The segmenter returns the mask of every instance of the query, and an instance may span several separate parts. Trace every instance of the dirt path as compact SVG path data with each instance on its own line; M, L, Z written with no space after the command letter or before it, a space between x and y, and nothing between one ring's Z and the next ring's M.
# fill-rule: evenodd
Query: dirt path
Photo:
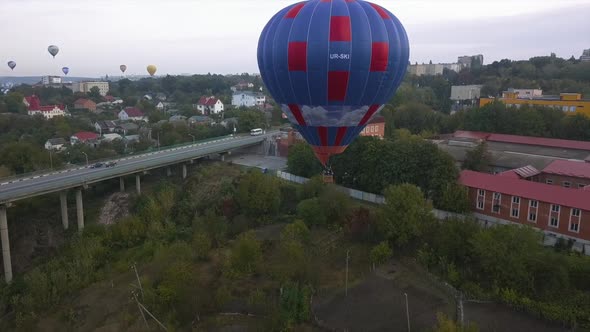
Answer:
M115 223L117 221L130 215L129 208L129 194L125 193L114 193L107 198L103 207L101 208L98 223L108 225Z

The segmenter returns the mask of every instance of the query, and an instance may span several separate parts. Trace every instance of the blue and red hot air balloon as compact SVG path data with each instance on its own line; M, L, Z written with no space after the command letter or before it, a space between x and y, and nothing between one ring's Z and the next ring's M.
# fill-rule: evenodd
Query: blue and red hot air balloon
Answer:
M394 94L406 73L409 56L409 45L405 29L397 18L387 10L375 4L360 0L309 0L289 6L278 12L268 23L261 34L258 46L258 63L262 78L270 93L294 126L312 147L319 160L325 166L330 156L343 152L370 120Z

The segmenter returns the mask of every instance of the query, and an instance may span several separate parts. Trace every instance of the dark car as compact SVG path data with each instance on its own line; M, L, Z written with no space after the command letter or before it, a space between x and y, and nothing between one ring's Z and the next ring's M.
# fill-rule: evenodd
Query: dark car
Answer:
M107 162L105 165L107 168L112 167L113 167L118 163L114 161L109 161L111 162Z
M103 164L105 163L99 162L97 163L96 163L90 166L90 168L99 168L105 165Z

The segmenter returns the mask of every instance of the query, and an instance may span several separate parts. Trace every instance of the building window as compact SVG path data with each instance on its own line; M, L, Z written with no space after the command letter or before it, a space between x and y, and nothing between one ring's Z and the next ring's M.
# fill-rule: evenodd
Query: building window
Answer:
M558 205L552 204L551 207L551 211L554 212L559 213L560 211L560 205Z
M556 228L558 227L559 222L557 217L553 216L550 217L550 222L549 226Z
M478 190L477 203L476 205L477 209L482 210L484 210L485 204L485 190L479 189Z
M512 203L516 204L520 204L520 197L516 196L513 196L512 199Z
M501 201L501 193L494 193L493 197L492 212L499 214L500 213Z
M571 211L573 217L580 217L581 213L581 210L579 209L572 209L572 213Z
M546 184L551 184L549 185L553 184L553 180L551 179L547 179L546 182Z
M578 189L583 189L586 185L587 184L578 184Z
M512 217L517 218L519 217L519 209L515 208L513 208L511 214Z
M563 183L563 187L568 188L572 187L571 186L571 182L567 181L564 181Z
M528 220L528 221L532 222L536 222L537 217L536 213L529 213Z
M532 208L537 208L538 206L538 201L534 200L532 200L529 202L529 206Z
M579 231L579 223L570 223L569 231L570 230L572 232L578 233Z

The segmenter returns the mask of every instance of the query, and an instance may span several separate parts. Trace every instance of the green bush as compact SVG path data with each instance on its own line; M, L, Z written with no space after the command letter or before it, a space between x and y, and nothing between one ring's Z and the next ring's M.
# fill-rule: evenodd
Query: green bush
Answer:
M310 198L312 199L307 199L300 202L297 207L297 214L298 218L302 219L307 225L312 226L324 226L327 222L327 217L324 209L319 198Z
M393 252L386 240L384 241L379 244L373 247L370 252L370 260L373 265L373 266L378 265L380 265L386 262L392 256Z

